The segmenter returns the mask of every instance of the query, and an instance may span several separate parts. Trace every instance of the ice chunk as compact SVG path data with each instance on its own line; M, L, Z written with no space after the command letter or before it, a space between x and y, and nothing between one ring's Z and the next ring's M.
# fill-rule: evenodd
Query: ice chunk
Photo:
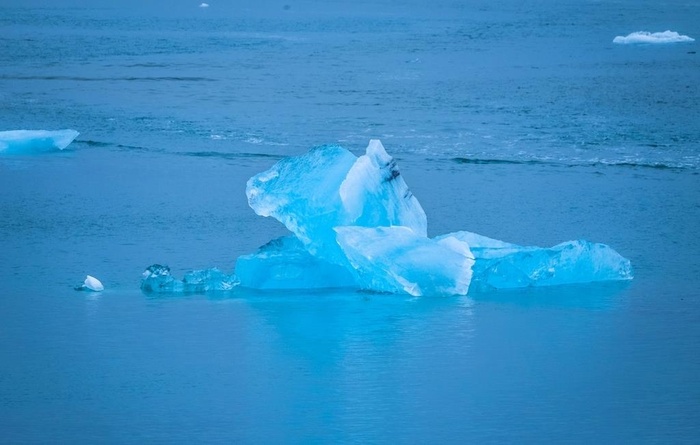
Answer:
M92 276L87 275L82 285L75 288L77 290L86 290L98 292L103 291L104 287L102 283L96 278Z
M251 178L248 182L246 191L251 208L260 216L271 216L282 222L303 244L310 254L334 263L344 265L345 259L336 242L334 227L356 225L362 226L395 225L407 226L419 234L425 234L427 230L427 221L424 211L403 180L393 159L386 153L379 140L372 140L367 148L366 154L358 158L344 148L335 145L318 147L301 156L283 159L270 169Z
M0 131L0 154L26 154L47 152L65 149L80 133L70 129L51 131L43 130L22 130Z
M671 43L692 42L696 40L686 35L682 35L677 32L668 30L663 32L657 32L653 33L642 31L630 33L628 36L617 36L613 39L613 43L620 44L660 44Z
M210 5L207 3L202 3L198 6L201 8L208 8Z
M525 247L496 240L473 233L464 231L450 234L439 238L451 237L463 241L469 245L475 258L473 269L473 286L482 289L494 288L498 289L534 286L544 286L614 280L629 280L633 277L630 261L624 258L607 245L582 240L565 242L550 248Z
M293 235L276 239L263 246L255 253L242 256L237 259L235 273L240 281L241 286L257 289L300 289L323 288L356 287L355 279L351 271L339 265L330 263L312 255L306 250L301 242Z
M433 240L415 232L409 228L399 226L370 228L353 226L336 228L338 243L359 275L359 282L362 288L375 291L407 293L414 296L431 295L463 295L468 292L474 259L467 244L455 237L446 236L438 240Z
M96 278L87 274L85 281L80 285L75 287L75 290L82 291L86 290L98 292L103 291L104 287L102 283Z
M171 275L169 266L163 266L158 264L154 264L146 269L142 275L141 289L146 292L151 293L167 293L171 294L186 293L199 293L213 291L225 291L230 290L238 285L238 281L234 275L228 275L215 268L193 271L186 274L181 281L176 279Z

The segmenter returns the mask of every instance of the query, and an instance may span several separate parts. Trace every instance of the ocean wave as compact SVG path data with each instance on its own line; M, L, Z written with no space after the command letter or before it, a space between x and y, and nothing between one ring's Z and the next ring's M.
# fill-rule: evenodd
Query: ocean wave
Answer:
M686 35L682 35L677 32L666 30L668 31L652 33L644 31L634 32L626 36L617 36L613 39L613 43L620 44L662 44L686 42L692 42L696 40Z
M102 81L166 81L197 82L195 81L210 82L217 81L217 79L204 77L190 76L192 77L172 76L148 77L93 77L71 76L52 75L46 76L34 76L30 75L26 76L20 75L0 75L0 80L44 80L53 81L51 80L66 81L97 82Z
M209 151L201 151L199 152L184 152L178 153L184 156L196 157L211 158L217 158L231 160L235 159L250 158L265 158L278 160L284 158L284 156L264 153L250 153L246 152L232 153Z
M588 160L560 160L530 159L522 160L455 157L450 161L460 164L489 165L533 165L563 167L613 167L626 168L649 169L681 171L686 170L694 170L698 166L684 163L653 161L644 161L592 159Z
M148 151L148 148L139 146L128 145L115 143L111 142L98 141L94 140L80 140L75 142L76 145L85 145L89 147L100 148L115 147L119 149L127 150L132 151Z

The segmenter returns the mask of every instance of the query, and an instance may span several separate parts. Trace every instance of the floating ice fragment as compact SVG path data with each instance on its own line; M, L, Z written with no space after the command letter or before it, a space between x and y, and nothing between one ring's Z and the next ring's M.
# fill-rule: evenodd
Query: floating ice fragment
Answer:
M367 227L337 227L338 243L359 275L359 282L361 287L368 290L397 293L407 293L414 296L433 295L465 295L469 288L474 260L469 248L468 244L455 237L447 236L439 240L433 240L406 227L397 226L368 228Z
M201 8L208 8L209 6L209 4L207 3L202 3L198 6Z
M475 258L473 269L473 286L480 289L498 289L534 286L545 286L615 280L629 280L633 278L630 261L624 258L607 245L580 240L565 242L550 248L525 247L496 240L473 233L462 231L437 238L452 237L468 243Z
M74 288L77 290L88 290L98 292L103 291L104 287L102 283L96 278L87 274L83 284Z
M652 33L644 31L634 32L626 36L617 36L613 39L613 43L620 44L661 44L687 42L692 42L696 40L686 35L681 35L677 32L668 30L663 32L658 32Z
M153 293L180 294L178 293L198 293L212 291L225 291L230 290L237 286L238 282L234 275L228 275L215 268L210 269L193 271L186 274L182 280L177 280L170 274L170 267L156 264L150 266L143 272L142 277L141 288L144 292Z
M235 276L240 280L240 286L257 289L301 289L324 288L355 287L355 279L351 271L339 265L331 263L310 254L295 236L289 236L276 239L261 247L256 253L240 256L236 262Z
M0 154L26 154L46 152L61 150L65 149L80 133L70 129L53 131L41 130L22 130L0 131Z

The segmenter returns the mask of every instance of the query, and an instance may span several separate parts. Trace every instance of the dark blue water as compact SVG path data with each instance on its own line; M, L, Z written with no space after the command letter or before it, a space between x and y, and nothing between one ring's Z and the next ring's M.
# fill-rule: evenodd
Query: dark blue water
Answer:
M614 46L612 38L635 31L673 31L700 38L700 8L692 2L576 2L356 3L337 6L314 2L198 6L199 2L99 5L94 2L0 4L0 130L74 128L82 133L64 153L0 157L0 443L191 442L278 443L562 443L695 443L700 431L700 277L700 76L697 43L654 46ZM632 261L636 278L631 282L490 293L449 298L396 296L341 292L227 293L158 298L139 292L140 272L153 262L167 263L178 276L190 269L216 267L231 272L236 258L286 231L279 223L256 216L246 205L245 181L283 156L301 153L316 144L338 142L359 154L371 138L381 138L427 213L431 236L464 229L518 244L547 246L578 237L609 244ZM87 273L99 277L107 288L100 295L73 291Z

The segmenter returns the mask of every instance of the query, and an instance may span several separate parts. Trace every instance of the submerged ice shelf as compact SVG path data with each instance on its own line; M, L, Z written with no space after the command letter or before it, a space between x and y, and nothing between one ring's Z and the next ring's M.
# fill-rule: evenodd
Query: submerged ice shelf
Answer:
M550 248L523 247L464 231L428 239L425 212L404 181L394 159L386 153L380 141L371 140L364 155L358 157L338 145L318 146L302 156L286 158L248 181L246 192L250 206L258 215L275 217L290 230L291 235L273 240L253 253L238 258L234 275L227 275L217 269L190 272L181 280L173 279L167 266L153 265L144 272L141 289L148 292L175 293L229 290L237 286L265 290L327 288L353 288L379 292L402 293L413 295L465 295L472 288L484 290L632 279L631 263L607 245L580 240L566 242Z
M30 154L56 151L65 149L80 133L71 129L51 131L47 130L22 130L0 131L0 154Z

